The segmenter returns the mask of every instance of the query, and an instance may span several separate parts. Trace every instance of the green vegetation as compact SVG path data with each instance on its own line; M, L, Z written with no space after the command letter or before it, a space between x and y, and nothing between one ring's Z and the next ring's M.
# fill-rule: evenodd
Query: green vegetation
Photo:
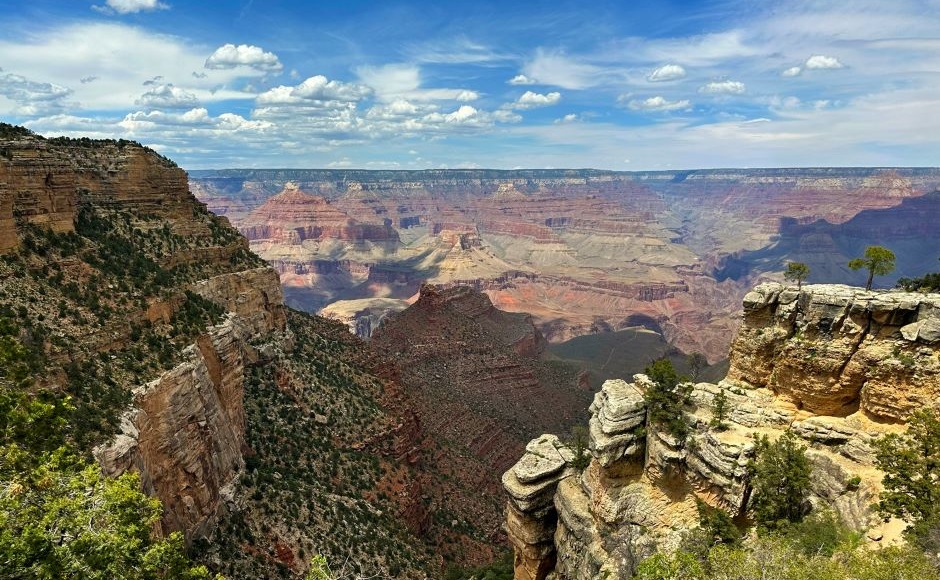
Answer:
M162 512L160 502L142 494L137 475L127 474L115 479L103 476L98 465L81 459L67 439L72 408L69 401L45 389L35 389L28 373L34 359L31 353L15 337L15 326L6 320L0 320L0 489L5 490L0 495L0 578L152 580L176 578L187 580L206 579L210 577L205 567L192 565L185 556L182 536L176 533L164 539L153 538L153 529Z
M823 554L806 554L782 537L766 537L757 540L746 548L716 544L702 560L689 552L659 553L643 561L638 568L635 578L639 580L879 580L939 580L940 575L923 554L909 547L889 547L878 550L856 549L840 546L835 556Z
M753 492L751 504L755 520L760 528L766 530L780 529L793 522L800 522L807 511L806 507L810 480L811 468L805 454L805 447L798 442L798 437L788 431L773 442L769 441L766 435L756 438L756 458L750 465L750 482Z
M868 246L865 251L864 258L857 258L853 259L848 262L848 267L853 270L865 269L869 273L865 288L870 291L874 276L879 275L886 275L892 272L895 268L895 254L890 250L881 246Z
M444 580L512 580L514 576L513 559L513 552L507 551L493 563L489 565L477 568L467 569L451 568L445 573Z
M908 430L903 434L889 434L875 441L877 466L885 473L883 481L884 488L878 506L881 513L907 519L912 522L906 533L914 543L935 553L940 552L940 418L933 410L919 410L912 415L908 424Z
M598 390L605 380L631 377L642 372L648 362L665 357L669 359L680 374L687 374L695 381L707 381L716 382L725 376L727 369L727 360L709 366L703 357L693 359L695 353L688 355L672 348L661 335L646 329L631 328L613 332L602 332L576 337L562 343L549 343L547 351L555 356L589 372L591 389ZM693 369L693 363L700 365Z
M240 481L238 502L245 507L222 521L211 543L199 541L194 547L197 560L215 565L221 573L234 578L296 578L289 563L295 558L307 563L319 554L323 572L341 577L415 577L431 568L430 556L399 518L400 506L394 502L400 491L412 492L409 467L385 459L378 449L363 444L390 427L378 400L384 385L363 370L361 343L340 324L290 310L287 321L296 347L247 370L244 399L246 418L246 469ZM436 512L449 523L456 516Z
M690 383L685 382L685 378L678 375L669 359L663 358L652 362L644 371L653 383L652 387L646 392L645 397L650 422L664 427L668 433L681 442L685 442L690 430L690 426L683 412L683 407L687 404L692 388Z
M568 445L574 455L572 466L580 472L587 468L592 457L588 451L588 445L589 437L588 428L582 425L575 425L571 431L571 436Z
M917 278L909 278L903 277L898 280L896 287L903 289L909 292L917 291L920 292L940 292L940 271L933 273L928 273L921 277Z
M809 266L807 264L800 262L788 262L786 271L784 273L784 278L789 281L796 281L798 285L798 290L801 289L802 281L806 279L810 272Z
M709 366L706 357L701 352L693 352L688 357L688 366L690 378L693 382L697 380L702 371Z
M715 429L720 431L726 429L728 425L724 422L728 409L728 400L724 388L720 388L719 392L714 398L712 410L712 418L710 422L710 426Z

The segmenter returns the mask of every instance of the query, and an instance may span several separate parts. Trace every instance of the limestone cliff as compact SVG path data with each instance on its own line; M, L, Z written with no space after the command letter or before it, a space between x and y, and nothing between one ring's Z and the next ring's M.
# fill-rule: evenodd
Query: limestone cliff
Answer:
M509 497L505 526L515 550L515 579L543 579L552 571L559 578L630 577L640 561L657 550L676 548L684 531L698 526L697 499L741 517L746 513L750 493L746 466L755 454L754 434L768 435L772 439L789 430L804 439L813 470L811 500L816 507L829 506L849 525L866 533L870 541L889 542L903 526L903 522L881 520L870 510L881 489L881 473L875 468L871 440L887 432L898 432L913 409L940 406L940 335L940 295L866 291L845 286L817 285L798 289L765 283L746 295L743 325L731 348L731 371L719 384L696 383L684 412L693 430L684 444L647 419L644 395L650 383L644 375L636 375L633 382L607 381L592 403L589 436L590 463L581 473L574 469L570 451L548 435L532 441L521 459L502 478ZM729 403L725 430L711 427L714 398L723 391Z

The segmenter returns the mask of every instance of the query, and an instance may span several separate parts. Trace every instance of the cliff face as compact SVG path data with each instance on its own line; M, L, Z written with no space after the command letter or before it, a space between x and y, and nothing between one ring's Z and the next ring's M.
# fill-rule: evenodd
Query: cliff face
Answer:
M96 452L106 474L117 475L130 469L140 472L144 490L164 502L163 533L182 530L189 541L211 532L243 464L245 417L242 399L245 365L261 356L248 342L268 339L285 328L285 315L278 275L247 253L247 244L224 221L214 217L189 193L186 173L169 161L135 143L60 139L45 140L26 133L0 141L0 250L8 259L2 282L5 293L4 305L23 303L24 318L18 322L49 362L44 382L75 397L91 428L81 427L79 437L89 443L101 443ZM111 386L107 393L86 385L102 382Z
M433 564L420 535L430 525L421 478L415 472L422 455L421 423L401 385L366 370L389 368L388 360L371 361L362 344L341 326L286 309L278 274L248 250L248 242L224 219L212 214L188 192L186 174L158 154L134 143L80 139L46 139L0 123L0 319L18 329L18 338L42 364L35 383L71 400L70 443L82 454L93 450L107 475L139 471L143 488L165 506L158 533L181 530L200 561L232 578L303 575L311 554L324 554L332 564L350 558L364 576L426 577Z
M204 297L226 307L229 314L223 323L211 328L184 351L184 361L152 382L135 389L132 408L122 417L121 430L110 443L97 449L96 454L106 475L116 476L131 469L140 473L144 491L161 499L164 506L163 533L180 530L190 539L207 537L214 529L228 502L234 501L236 478L244 468L245 434L245 413L243 398L246 366L263 357L248 341L271 336L285 328L285 317L277 275L268 268L215 276L196 284L196 291Z
M754 456L754 433L775 438L788 430L803 438L812 467L811 500L815 507L830 506L843 520L873 541L889 542L904 525L894 520L886 523L870 510L880 491L882 474L875 468L871 439L904 428L903 422L915 408L938 408L940 353L938 295L867 291L843 286L806 286L800 291L777 284L762 284L746 295L743 327L733 343L729 376L718 384L696 383L684 413L693 430L684 445L647 419L644 395L650 384L644 375L636 375L633 382L607 381L591 406L589 441L590 463L581 473L574 469L569 449L547 435L531 442L522 458L502 478L508 496L506 527L516 555L516 580L544 579L551 570L560 578L630 577L639 561L658 550L677 548L682 531L698 527L697 499L737 516L745 514L750 493L745 467ZM723 391L728 400L727 429L719 430L710 426L715 397Z

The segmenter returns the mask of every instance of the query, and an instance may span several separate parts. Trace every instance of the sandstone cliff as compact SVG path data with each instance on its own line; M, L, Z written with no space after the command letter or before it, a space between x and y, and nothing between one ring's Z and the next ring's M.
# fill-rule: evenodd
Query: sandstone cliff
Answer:
M800 291L777 284L762 284L746 295L744 321L731 349L731 371L719 384L697 383L684 412L693 430L684 444L647 420L644 394L650 385L645 375L634 376L634 382L607 381L591 406L589 437L590 464L581 473L574 469L570 450L548 435L532 441L521 459L502 476L508 496L506 527L515 551L515 579L542 579L552 572L559 578L629 577L640 561L657 550L677 548L682 532L698 526L697 499L744 517L750 492L745 469L754 455L754 434L776 437L788 430L803 438L813 470L811 501L817 507L831 507L850 526L866 533L870 541L890 542L904 525L898 521L883 522L870 508L881 489L881 474L875 467L871 439L904 428L903 422L915 408L938 408L940 377L939 295L863 291L857 288L826 285L806 286ZM714 399L722 390L730 403L726 430L711 427Z

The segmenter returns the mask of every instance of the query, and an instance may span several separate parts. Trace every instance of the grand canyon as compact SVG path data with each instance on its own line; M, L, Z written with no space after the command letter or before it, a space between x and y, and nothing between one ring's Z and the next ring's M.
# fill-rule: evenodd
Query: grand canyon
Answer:
M742 296L759 280L778 280L788 261L804 262L811 268L809 280L861 284L865 277L845 265L873 242L895 249L898 269L878 283L890 287L898 277L917 276L933 267L940 250L940 233L937 228L940 170L892 168L806 168L796 169L712 170L631 173L582 170L479 171L233 170L191 172L191 190L215 213L226 216L249 241L250 248L279 271L288 305L343 320L360 335L367 338L387 313L400 310L415 299L423 282L443 287L467 284L486 293L499 309L531 313L544 337L554 344L584 335L641 327L660 334L668 344L685 353L702 352L712 363L725 358L738 321Z

